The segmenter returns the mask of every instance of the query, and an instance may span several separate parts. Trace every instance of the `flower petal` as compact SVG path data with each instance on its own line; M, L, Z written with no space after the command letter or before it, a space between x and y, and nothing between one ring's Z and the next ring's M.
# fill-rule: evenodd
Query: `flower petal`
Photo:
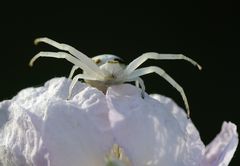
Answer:
M57 78L49 81L43 87L35 88L28 88L22 91L11 100L0 102L0 165L11 166L33 165L37 166L48 165L54 166L69 165L73 166L82 165L86 165L103 166L107 164L104 157L111 157L111 150L114 150L113 145L116 145L117 154L114 159L124 165L139 166L149 165L156 166L160 166L164 165L169 166L200 166L218 166L228 165L236 149L238 142L238 138L235 124L224 122L221 133L205 148L201 140L198 132L190 119L187 119L185 111L179 107L170 99L160 95L153 95L149 96L146 94L144 100L141 96L141 90L131 85L126 84L110 87L105 95L100 91L81 83L77 84L73 91L72 100L66 100L70 81L65 78Z
M123 148L134 166L152 165L156 166L165 165L171 166L175 165L182 166L198 165L201 160L204 146L200 139L198 132L190 120L186 118L186 116L182 109L177 106L173 101L161 96L161 102L146 95L144 99L141 98L141 91L137 88L131 85L123 84L125 85L113 86L108 89L106 96L110 111L109 114L110 121L113 128L113 134L117 143Z
M221 132L215 137L215 138L206 148L204 160L202 162L202 166L227 166L230 162L233 156L238 144L238 136L236 127L237 126L230 122L224 122L222 126Z
M1 118L0 143L0 165L9 166L19 166L28 165L41 166L45 165L58 166L64 166L69 165L73 166L84 165L104 166L105 162L104 158L113 143L112 137L110 133L110 127L108 119L108 110L105 97L103 93L94 88L89 87L79 82L74 90L74 98L71 100L66 100L70 81L64 78L57 78L49 81L42 87L38 88L29 88L22 91L15 97L11 100L0 103L0 107L1 115L5 115L4 119Z

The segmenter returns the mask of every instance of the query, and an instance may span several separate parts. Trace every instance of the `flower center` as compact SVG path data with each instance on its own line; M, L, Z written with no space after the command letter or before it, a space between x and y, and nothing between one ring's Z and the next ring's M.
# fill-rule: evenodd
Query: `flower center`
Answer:
M131 166L131 164L128 158L125 154L123 149L117 144L113 144L113 145L109 153L109 154L106 155L106 164L107 162L106 166Z

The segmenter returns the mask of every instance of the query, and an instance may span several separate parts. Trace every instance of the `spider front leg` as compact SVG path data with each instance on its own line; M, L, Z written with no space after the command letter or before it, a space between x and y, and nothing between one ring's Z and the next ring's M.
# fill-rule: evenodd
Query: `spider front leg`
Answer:
M191 63L199 68L200 71L202 68L197 62L181 54L161 54L153 52L148 52L143 54L131 62L126 68L124 72L126 74L128 74L132 72L148 59L163 60L185 60Z
M33 57L29 63L30 66L33 66L33 63L40 57L46 57L61 58L65 59L74 64L74 66L71 71L70 76L71 77L76 69L79 68L83 69L87 74L80 74L76 75L72 81L71 85L70 85L69 89L68 100L71 96L73 87L74 87L78 79L95 80L103 80L103 78L97 74L93 71L92 71L83 63L71 55L67 53L63 52L41 52L39 53Z
M40 52L37 54L30 60L29 65L32 66L33 66L34 62L40 57L45 57L60 58L68 60L70 62L76 66L77 66L88 73L89 74L101 80L102 79L104 78L102 77L95 72L95 71L90 68L85 64L81 62L81 61L74 57L70 54L63 52Z
M132 79L137 78L143 75L146 75L151 73L155 73L159 75L169 82L173 87L179 91L183 99L187 112L187 117L190 118L190 111L188 102L184 91L182 87L173 79L162 69L159 67L153 66L149 66L151 67L146 67L137 69L131 73L130 74L128 77L129 80L134 80Z
M45 37L41 38L39 38L35 39L34 43L37 44L40 42L43 42L53 46L61 50L67 51L80 60L85 63L85 64L99 75L103 77L104 77L104 74L94 62L87 56L73 47L69 45L61 43L59 43L55 41Z

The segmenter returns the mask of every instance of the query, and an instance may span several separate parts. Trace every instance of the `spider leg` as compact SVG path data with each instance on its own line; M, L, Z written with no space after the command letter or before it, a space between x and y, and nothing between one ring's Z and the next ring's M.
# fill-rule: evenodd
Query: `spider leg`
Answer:
M104 77L104 75L103 73L99 68L92 60L93 59L91 59L84 54L79 51L73 47L69 45L61 43L59 43L55 41L45 37L41 38L39 38L35 39L34 44L38 44L39 42L43 42L53 46L61 50L67 51L74 56L83 62L99 75L103 77Z
M135 81L136 88L137 86L139 89L139 84L142 91L141 94L142 98L145 98L145 88L144 81L139 77L137 77L137 79Z
M187 112L187 117L190 118L190 111L188 102L184 91L182 87L172 78L162 69L159 67L153 66L149 66L151 67L146 67L137 69L134 71L128 76L128 80L134 80L134 78L137 78L143 75L149 74L151 73L155 73L159 75L169 82L173 87L179 91L183 99Z
M74 73L79 67L75 65L74 65L71 70L68 78L71 79L72 79Z
M83 74L79 74L75 76L72 81L69 88L68 98L67 99L69 100L72 94L72 91L78 80L79 79L93 80L97 80L96 79L90 76Z
M76 58L74 57L70 54L63 52L40 52L37 54L30 60L29 65L32 66L33 66L33 63L40 57L46 57L61 58L65 59L82 69L87 73L101 80L102 79L104 78L100 76L99 77L98 73L97 73L86 65L86 64L83 63Z
M202 68L197 62L181 54L160 54L153 52L148 52L143 54L139 57L132 61L126 68L124 73L127 75L128 74L135 70L138 67L147 60L149 59L164 60L178 60L182 59L187 61L191 63L199 68L200 71Z
M139 87L139 81L137 79L135 82L135 85L138 89Z

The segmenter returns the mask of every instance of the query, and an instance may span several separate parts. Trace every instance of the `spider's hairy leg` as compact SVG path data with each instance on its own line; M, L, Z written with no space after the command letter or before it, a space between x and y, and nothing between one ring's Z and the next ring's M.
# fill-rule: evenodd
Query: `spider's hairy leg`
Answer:
M72 81L69 88L69 91L67 99L69 100L72 94L72 91L78 80L79 79L92 80L96 80L96 78L83 74L79 74L75 76Z
M183 99L187 112L187 117L190 118L190 111L188 102L184 91L182 87L173 79L162 69L159 67L153 66L149 66L151 67L146 67L137 69L131 73L128 77L129 80L139 77L143 75L146 75L151 73L155 73L159 75L169 82L173 87L179 91Z
M74 73L79 67L75 65L72 67L72 68L68 77L70 79L72 79Z
M143 80L139 77L137 77L137 79L135 81L136 88L137 86L139 89L139 84L141 89L142 90L141 95L143 99L145 96L145 85Z
M143 54L134 60L126 67L125 72L127 74L131 73L133 71L143 63L147 60L149 59L162 60L185 60L191 63L199 68L200 71L202 68L197 62L181 54L161 54L153 52L148 52Z
M55 41L45 37L41 38L39 38L35 39L34 44L38 44L39 42L43 42L53 46L61 50L67 51L77 58L83 62L99 75L103 77L104 77L104 74L94 62L87 56L73 47L69 45L61 43L59 43Z
M37 54L30 60L29 65L32 66L33 66L33 63L40 57L45 57L60 58L65 59L77 66L88 73L89 74L95 77L100 80L104 78L100 76L94 71L85 64L81 62L81 61L74 57L72 55L65 52L40 52Z

